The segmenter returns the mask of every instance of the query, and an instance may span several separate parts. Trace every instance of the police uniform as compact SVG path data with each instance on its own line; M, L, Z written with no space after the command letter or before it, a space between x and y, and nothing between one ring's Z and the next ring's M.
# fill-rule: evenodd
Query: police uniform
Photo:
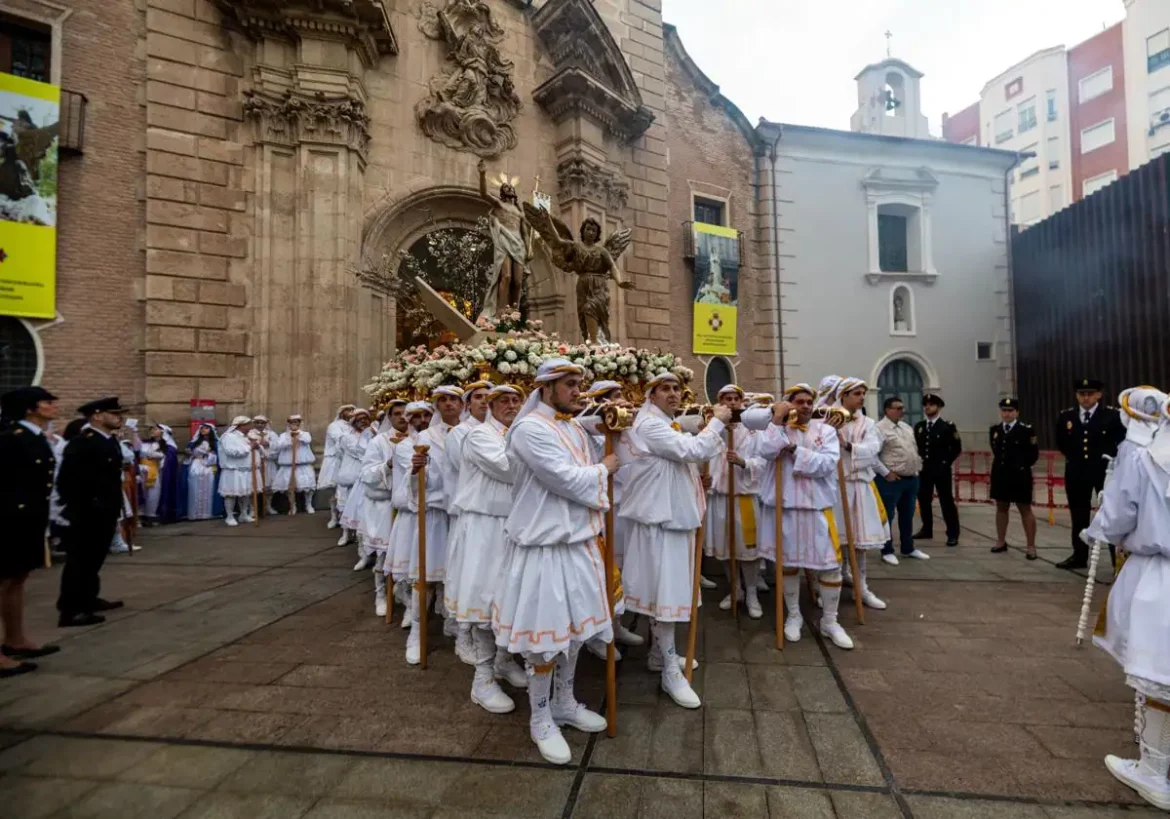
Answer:
M989 431L991 448L994 456L991 472L990 495L994 501L1016 504L1032 504L1033 476L1032 469L1039 456L1036 434L1031 425L1017 421L1009 427L1002 423L992 426ZM1002 409L1019 409L1018 399L1006 398L999 403Z
M118 439L88 425L65 447L58 479L58 492L69 524L63 538L67 561L62 574L60 594L57 605L60 616L59 626L86 625L102 621L94 612L120 607L121 603L104 602L98 595L100 588L99 574L123 508L122 473L123 452ZM88 417L100 412L125 412L116 397L95 401L80 408L79 413Z
M4 534L0 548L0 579L21 579L32 570L44 565L46 537L56 461L51 446L40 427L20 421L38 402L57 400L49 392L37 386L13 391L3 396L3 414L11 423L0 435L0 518L3 522Z
M959 536L959 515L953 496L952 465L962 451L961 438L956 425L937 416L933 421L924 418L914 426L915 443L923 462L918 498L922 522L921 530L914 537L918 539L928 539L932 538L933 516L933 498L936 490L945 524L948 545L955 545ZM925 394L922 402L936 404L941 408L946 406L941 397L935 394Z
M1085 411L1078 406L1060 412L1057 427L1058 448L1065 458L1065 487L1072 525L1070 536L1074 555L1057 565L1062 568L1085 568L1088 564L1088 546L1080 539L1080 534L1090 523L1092 493L1103 489L1107 465L1106 457L1116 457L1118 446L1127 435L1118 410L1098 403L1085 422ZM1099 392L1103 389L1103 383L1095 379L1081 379L1073 386L1077 391L1088 390Z

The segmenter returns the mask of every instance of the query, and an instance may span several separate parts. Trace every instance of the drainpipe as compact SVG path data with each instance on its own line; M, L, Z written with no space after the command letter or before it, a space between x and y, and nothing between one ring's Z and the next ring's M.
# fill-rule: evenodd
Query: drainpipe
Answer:
M1024 159L1035 157L1033 153L1017 153L1015 159L1005 172L1004 203L1005 207L1006 253L1008 285L1008 306L1011 340L1009 352L1009 387L1011 395L1018 397L1018 390L1016 368L1016 355L1017 335L1014 284L1013 249L1012 250L1013 230L1010 207L1010 179L1014 171Z
M776 165L777 147L783 135L782 125L777 124L777 136L768 149L768 156L770 163L770 175L773 266L775 275L777 318L776 327L777 373L778 382L777 395L783 392L787 385L783 347L781 279L778 226L778 204L776 174Z

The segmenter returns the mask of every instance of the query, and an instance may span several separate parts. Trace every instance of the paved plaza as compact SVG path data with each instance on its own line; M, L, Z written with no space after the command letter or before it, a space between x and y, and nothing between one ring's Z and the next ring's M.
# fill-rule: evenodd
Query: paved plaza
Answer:
M103 626L57 632L53 607L59 572L41 572L32 580L29 607L35 635L63 646L33 674L0 683L0 817L103 819L374 819L382 817L558 817L620 819L715 817L1100 819L1158 816L1107 774L1100 760L1106 752L1134 755L1132 693L1102 651L1072 646L1084 578L1052 568L1067 552L1068 528L1040 523L1041 561L1026 563L1020 547L1004 555L990 555L991 507L965 506L962 546L953 550L934 540L931 560L873 569L871 587L891 605L861 627L843 600L842 620L858 647L846 653L807 636L781 653L773 649L772 592L764 596L765 619L735 622L715 605L725 590L706 592L696 685L705 707L687 712L670 702L644 664L645 648L631 650L619 671L619 737L567 732L574 761L562 769L542 762L528 736L526 698L510 716L491 716L468 701L471 669L459 663L434 622L429 671L404 664L405 632L374 617L370 574L352 572L353 548L337 548L322 515L272 519L259 527L193 523L145 531L134 557L111 557L103 574L104 596L127 601ZM595 708L603 707L603 664L583 654L577 694ZM1008 542L1023 546L1018 528Z

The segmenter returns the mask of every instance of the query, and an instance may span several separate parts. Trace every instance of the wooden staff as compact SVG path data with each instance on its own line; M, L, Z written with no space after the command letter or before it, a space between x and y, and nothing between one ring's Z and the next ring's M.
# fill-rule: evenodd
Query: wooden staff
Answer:
M700 580L703 554L702 549L705 536L704 518L700 520L700 524L695 534L694 547L695 553L694 558L692 592L692 609L688 631L685 669L684 674L689 684L692 680L694 660L696 651L698 617L700 605ZM700 465L700 474L706 476L709 472L709 464L705 462Z
M129 555L133 555L138 525L138 517L139 511L137 485L137 461L129 466L124 466L124 473L127 484L126 494L129 499L131 510L131 516L124 529L123 536L129 548Z
M846 488L843 462L838 460L837 469L839 490L845 527L848 556L854 581L853 589L859 625L865 625L865 619L862 598L858 585L861 581L858 565L852 516Z
M734 470L734 463L727 457L727 539L730 564L731 587L730 591L731 605L734 617L738 620L738 597L737 590L739 579L736 552L736 504ZM727 456L734 450L734 424L729 422L727 429Z
M612 471L607 478L608 507L605 514L606 538L604 553L604 564L607 598L611 620L616 635L615 597L616 593L614 573L615 567L614 555L615 539L614 500L614 477ZM617 734L616 654L614 639L607 644L606 657L606 703L607 735L612 738ZM615 439L619 433L607 429L605 431L605 456L613 455L615 450Z
M387 582L387 599L386 614L383 622L387 625L392 625L392 616L394 608L394 596L392 582ZM396 515L396 511L392 506L390 515L391 523L391 532ZM390 558L390 551L388 546L384 562ZM389 581L393 581L393 574L389 576ZM385 575L385 565L383 571Z
M253 503L254 519L254 525L258 526L260 521L259 506L257 500L257 449L253 448L250 450L251 466L252 488L251 495Z
M783 452L776 460L774 469L775 537L775 558L776 574L775 583L777 587L773 590L775 594L776 646L778 650L784 650L784 627L785 619L784 615L783 572L783 482Z
M289 488L289 500L290 504L289 515L295 515L297 511L297 503L296 499L297 489L296 479L297 461L297 451L299 447L299 431L290 431L290 436L292 444L292 451L291 468Z
M427 670L427 634L428 618L427 593L428 589L426 551L427 547L426 524L426 464L419 468L417 475L418 483L418 576L416 587L419 602L420 664L423 670ZM416 445L413 450L417 454L426 455L429 450L429 445Z
M261 458L259 461L259 471L261 488L266 487L267 483L265 458ZM255 516L258 518L262 516L262 512L266 517L266 504L261 504L260 507L255 510Z

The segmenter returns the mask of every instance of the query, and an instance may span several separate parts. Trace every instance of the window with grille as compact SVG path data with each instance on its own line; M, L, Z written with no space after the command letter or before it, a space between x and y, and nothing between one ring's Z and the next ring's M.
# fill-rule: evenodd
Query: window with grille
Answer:
M878 406L880 411L888 398L895 397L902 401L905 407L905 415L903 419L907 424L913 426L924 417L922 409L922 399L924 383L922 374L916 365L907 359L895 359L884 367L878 377L878 391L879 395Z
M694 197L694 222L720 226L726 226L725 217L725 203L721 201Z
M908 272L908 218L904 215L893 213L883 213L879 211L878 220L879 260L880 270L884 272Z
M1148 74L1170 65L1170 29L1164 29L1147 39L1147 58Z
M22 387L33 385L38 369L38 356L36 343L26 325L18 319L10 317L0 317L0 394Z
M706 367L705 382L705 387L708 403L717 403L719 390L728 385L734 383L734 370L729 360L721 356L717 356L710 359Z
M49 31L35 29L0 17L0 71L42 82L50 82L51 70L51 35Z

